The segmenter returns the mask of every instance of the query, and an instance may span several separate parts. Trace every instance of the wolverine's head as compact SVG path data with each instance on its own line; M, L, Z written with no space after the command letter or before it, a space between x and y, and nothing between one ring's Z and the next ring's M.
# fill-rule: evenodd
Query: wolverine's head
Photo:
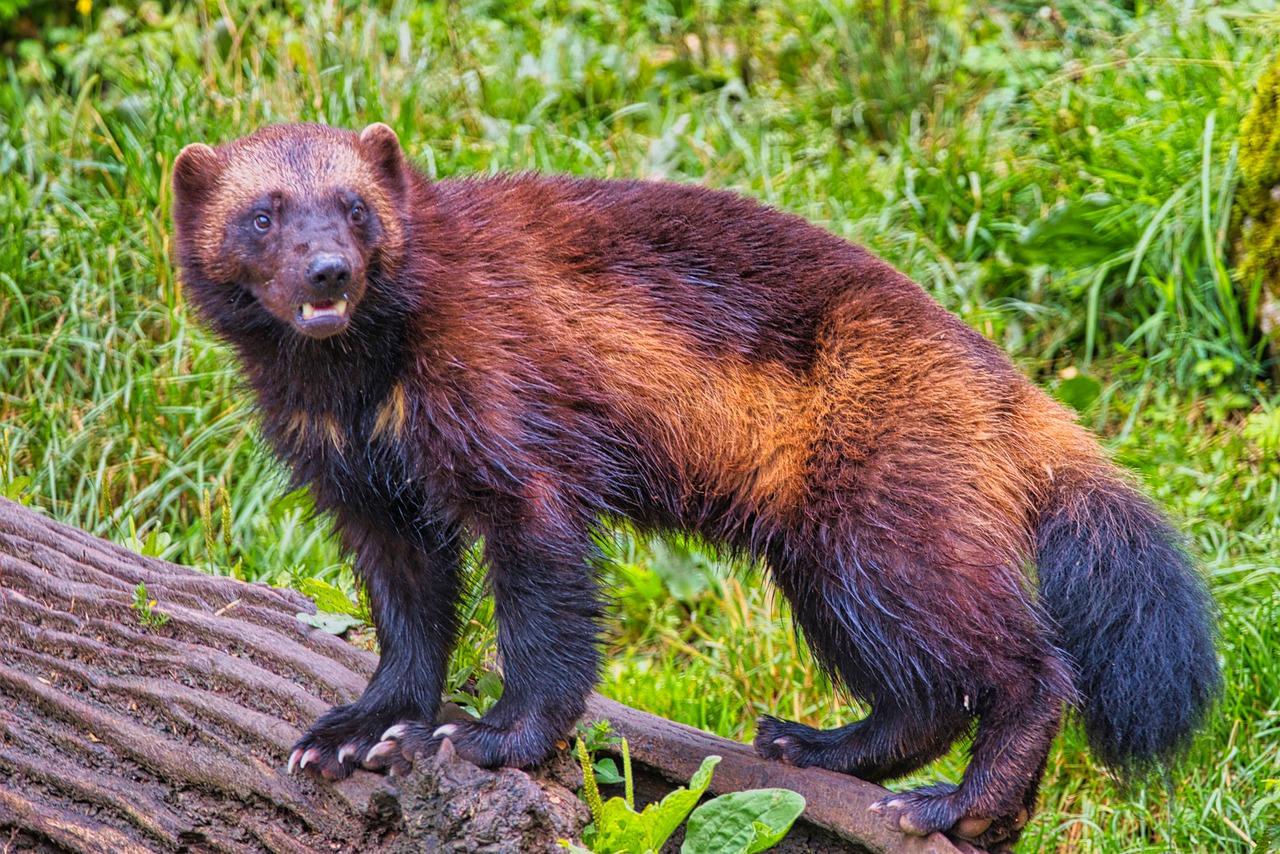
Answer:
M179 261L200 309L222 327L224 308L253 309L252 302L302 335L321 339L343 332L365 296L369 272L394 262L402 245L402 212L409 174L395 131L379 122L358 133L316 125L270 126L242 139L214 147L196 142L183 149L173 166L174 213Z

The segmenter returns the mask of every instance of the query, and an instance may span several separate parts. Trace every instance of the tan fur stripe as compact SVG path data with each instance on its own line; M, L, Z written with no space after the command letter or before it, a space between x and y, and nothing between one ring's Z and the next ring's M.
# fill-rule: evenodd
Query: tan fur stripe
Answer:
M407 419L407 405L405 391L401 383L397 383L389 393L379 408L375 423L370 438L400 438L404 430Z

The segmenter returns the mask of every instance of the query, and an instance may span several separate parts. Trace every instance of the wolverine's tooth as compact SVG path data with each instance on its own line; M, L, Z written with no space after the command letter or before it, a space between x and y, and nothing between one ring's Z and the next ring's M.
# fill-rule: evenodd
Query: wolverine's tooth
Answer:
M333 309L337 316L344 316L347 308L347 299L337 299L333 305Z
M315 310L311 303L304 303L302 306L302 316L304 320L309 320L313 318Z

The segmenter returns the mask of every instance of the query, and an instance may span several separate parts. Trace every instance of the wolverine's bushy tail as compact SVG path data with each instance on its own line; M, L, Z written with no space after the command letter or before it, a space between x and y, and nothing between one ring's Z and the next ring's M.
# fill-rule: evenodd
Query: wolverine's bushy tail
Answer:
M1205 583L1182 545L1181 538L1143 496L1112 471L1099 470L1060 479L1041 517L1037 535L1037 570L1043 605L1056 623L1058 645L1075 660L1083 723L1092 751L1117 771L1142 771L1181 755L1213 704L1222 683L1215 650L1214 607Z

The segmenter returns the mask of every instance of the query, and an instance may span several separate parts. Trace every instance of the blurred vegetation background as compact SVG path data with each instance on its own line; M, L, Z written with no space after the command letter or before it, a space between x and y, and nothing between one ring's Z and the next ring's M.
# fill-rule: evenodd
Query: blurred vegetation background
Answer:
M1259 77L1275 59L1280 13L1273 2L961 2L957 0L440 0L206 0L202 2L0 1L0 493L130 547L216 572L302 587L331 611L360 612L348 569L304 495L283 495L284 477L262 450L229 354L192 322L170 260L168 169L184 143L225 141L269 122L311 120L357 128L377 119L395 126L413 161L433 177L522 169L687 181L744 192L869 246L1006 349L1029 375L1072 406L1173 515L1204 562L1222 609L1228 693L1212 728L1172 782L1121 793L1069 730L1051 757L1043 806L1020 851L1280 851L1280 406L1266 333L1268 262L1237 264L1247 235L1275 224L1275 82L1251 125L1245 123ZM831 726L860 715L812 671L773 594L752 572L736 572L699 544L658 540L620 528L605 542L618 609L603 690L623 701L733 737L748 738L761 711ZM457 684L493 663L492 627L482 600L454 670ZM964 764L960 748L922 776L956 779Z

